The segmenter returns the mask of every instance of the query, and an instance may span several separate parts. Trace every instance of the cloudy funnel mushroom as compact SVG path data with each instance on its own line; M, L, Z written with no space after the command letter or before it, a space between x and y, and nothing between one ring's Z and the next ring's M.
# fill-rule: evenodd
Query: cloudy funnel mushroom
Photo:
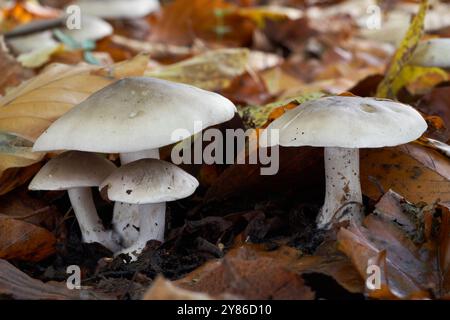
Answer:
M80 0L75 3L80 7L82 13L110 19L119 18L138 18L143 17L159 9L160 5L158 0Z
M421 115L414 109L407 105L384 99L339 96L332 96L306 102L294 109L288 111L282 116L276 120L261 134L261 146L265 147L277 144L290 147L306 146L325 147L324 153L326 182L326 192L324 204L318 217L317 221L320 228L329 228L334 221L341 221L360 218L359 212L362 207L362 198L359 171L359 148L377 148L404 144L419 138L427 128L427 124ZM279 141L270 141L268 137L270 130L279 130Z
M144 214L140 214L140 227L141 231L137 240L131 247L125 249L123 253L129 253L133 259L144 249L147 241L152 239L163 240L164 234L165 216L160 214L161 209L165 211L165 203L167 202L185 198L193 194L198 186L198 181L192 176L180 168L168 162L156 159L141 159L122 166L116 170L101 183L100 189L109 199L114 201L131 204L139 204L139 210Z
M68 150L76 150L109 153L120 153L122 165L144 158L159 158L159 148L179 141L199 132L204 128L227 121L234 117L236 110L234 104L223 96L191 86L147 77L133 77L120 80L95 93L53 123L36 141L33 148L34 151ZM120 234L125 245L130 245L138 234L136 230L138 226L132 224L130 220L133 213L138 211L143 214L142 210L135 206L123 205L116 203L113 222L115 230ZM173 135L177 130L181 130L188 135ZM164 208L160 207L159 215L164 216L165 212Z
M438 39L432 39L425 41L420 42L413 55L409 64L427 67L450 68L450 38L440 38Z
M63 33L69 36L76 41L81 43L88 40L95 41L101 39L110 35L113 33L113 29L111 25L107 22L95 16L91 16L86 14L82 14L81 19L81 29L67 29L69 28L61 29Z
M91 187L98 187L103 180L116 169L115 165L106 159L100 156L95 154L76 151L68 151L52 159L38 172L29 185L29 190L67 190L70 200L73 209L80 227L83 241L88 243L97 242L114 252L118 250L119 246L113 238L113 232L105 230L101 221L98 216L92 197Z

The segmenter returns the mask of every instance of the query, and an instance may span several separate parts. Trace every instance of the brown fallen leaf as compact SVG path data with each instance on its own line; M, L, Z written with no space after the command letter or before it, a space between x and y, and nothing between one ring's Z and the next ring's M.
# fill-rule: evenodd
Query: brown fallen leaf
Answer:
M448 260L447 248L449 240L448 227L448 209L441 206L442 217L432 213L428 215L434 222L427 222L428 218L421 216L421 211L396 194L389 192L383 196L377 207L376 213L367 216L362 226L353 224L347 229L342 228L338 234L339 248L350 257L363 278L368 278L368 266L374 265L380 268L381 276L381 288L365 291L370 297L386 299L426 299L435 297L439 298L448 293L446 274L448 270ZM437 233L431 231L429 235L425 231L427 223L434 224L438 231ZM410 222L417 220L415 224ZM406 210L406 206L410 207Z
M6 169L0 177L0 195L5 194L16 188L30 180L40 169L42 165L38 162L27 167L21 168L14 167Z
M21 220L15 219L0 215L0 259L13 259L29 261L39 261L44 259L53 254L55 251L56 237L50 232L43 228Z
M293 259L295 255L300 255L295 249L287 248L279 251L275 254L260 252L249 246L244 246L231 250L223 259L210 262L197 269L180 280L175 281L175 284L185 289L196 291L205 292L211 295L218 295L223 293L227 293L239 296L245 299L259 300L266 299L303 299L310 300L314 298L314 294L309 287L305 286L303 280L300 276L286 268L283 262L287 259ZM267 277L268 273L272 276Z
M251 74L247 72L233 79L229 85L219 92L237 104L246 105L259 105L264 104L269 102L273 97L268 91L268 89L265 83L261 77L255 73Z
M85 300L90 299L94 300L105 299L111 299L113 298L96 293L89 289L73 290L69 290L64 283L51 282L45 283L30 277L5 260L0 259L0 297L6 298L10 298L18 300Z
M255 26L253 21L238 14L235 6L222 0L177 0L163 7L161 13L154 20L150 20L152 26L150 38L151 42L156 42L187 46L192 45L195 39L198 38L210 42L221 42L226 44L230 47L234 47L244 46L250 43Z
M363 193L367 196L374 200L378 200L384 192L391 189L400 194L414 203L420 202L433 203L437 201L450 201L450 161L447 157L432 149L413 143L404 145L392 148L372 149L366 149L361 151L361 181Z
M275 250L268 250L261 245L244 244L229 251L222 260L211 261L179 280L175 281L176 285L186 289L208 293L214 295L225 293L233 294L248 299L314 299L314 294L309 287L305 285L302 274L315 273L321 273L335 278L338 283L351 292L362 292L363 288L362 281L356 271L351 265L349 260L334 250L328 251L322 256L302 256L301 252L291 247L283 246Z
M418 109L426 114L438 116L444 121L445 127L445 131L444 129L439 138L443 141L448 141L450 138L450 88L449 83L446 83L434 88L428 93L421 97L419 102Z
M23 187L0 197L0 216L8 218L20 220L46 229L52 231L59 227L61 223L62 216L56 207L52 205L47 201L41 198L32 196L25 187Z

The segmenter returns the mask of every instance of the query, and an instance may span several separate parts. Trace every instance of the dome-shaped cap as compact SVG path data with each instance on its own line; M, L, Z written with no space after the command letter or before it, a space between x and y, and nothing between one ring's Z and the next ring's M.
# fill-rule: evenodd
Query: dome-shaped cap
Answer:
M421 115L413 108L407 105L385 99L341 96L330 96L306 102L294 109L287 111L284 115L277 119L263 132L260 142L261 146L270 146L278 143L282 146L306 146L329 147L358 148L373 148L400 145L414 140L420 137L427 128L427 124ZM273 129L279 129L279 141L271 141L269 131Z
M86 187L97 187L110 174L116 169L115 165L105 158L95 154L76 151L69 151L59 155L47 162L35 176L29 186L29 190L66 190L71 188Z
M75 150L110 153L125 153L157 148L174 143L186 137L176 136L177 140L172 140L172 135L176 129L185 129L192 135L209 126L227 121L234 117L236 109L233 103L221 95L188 85L145 77L130 77L118 81L98 91L57 120L38 138L34 145L33 151L70 150ZM197 127L195 122L201 122L202 128Z
M194 177L175 165L165 161L157 159L142 159L122 166L116 170L103 181L99 188L104 194L105 190L109 200L135 204L142 204L166 202L185 198L193 194L198 186L198 182Z

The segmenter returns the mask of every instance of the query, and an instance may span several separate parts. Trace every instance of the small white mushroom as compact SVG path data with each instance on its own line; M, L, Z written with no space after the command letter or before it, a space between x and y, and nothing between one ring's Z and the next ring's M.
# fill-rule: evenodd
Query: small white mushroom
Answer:
M450 38L440 38L436 39L432 39L420 42L413 55L411 59L410 64L415 65L426 67L450 68Z
M134 260L145 246L147 242L152 239L157 239L162 241L164 238L164 231L166 202L185 198L193 194L198 186L198 182L195 178L178 167L168 162L156 159L142 159L122 166L116 170L102 182L99 188L102 192L106 192L108 199L127 204L135 204L139 205L139 211L143 212L140 216L140 227L141 231L137 240L131 247L124 249L121 253L129 253Z
M78 0L75 4L79 6L82 13L110 19L119 18L138 18L146 16L152 12L157 11L160 7L158 0Z
M42 169L38 172L29 185L29 190L67 190L70 200L73 209L80 227L83 241L88 243L97 242L103 245L114 252L119 249L118 243L114 240L112 231L106 231L101 221L98 216L92 197L91 187L98 187L103 180L116 169L115 165L106 159L100 156L95 154L76 151L70 151L61 154L47 162Z
M76 41L81 43L81 42L89 40L94 41L101 39L110 35L113 33L113 29L111 25L107 22L95 16L91 16L86 14L82 14L81 19L81 29L69 29L67 28L61 29L62 32L72 38Z
M53 123L35 142L33 150L61 150L66 149L110 153L120 153L122 164L145 158L159 158L159 148L179 141L187 137L172 135L177 129L191 135L195 134L207 127L227 121L234 117L236 109L233 103L221 95L188 85L146 77L132 77L120 80L95 93ZM124 205L119 202L115 205L113 223L115 231L120 234L125 246L131 245L137 238L139 233L138 216L144 214L143 209L134 206ZM151 205L146 205L150 213Z
M52 48L58 45L58 42L54 39L51 31L45 31L22 36L13 38L7 40L8 43L15 52L20 54L27 53L38 50L42 50L44 48Z
M276 120L261 134L261 146L265 147L277 144L290 147L307 146L324 147L326 186L325 202L317 219L319 227L328 228L334 222L361 218L362 198L359 171L359 148L378 148L403 144L419 138L427 128L427 124L421 115L413 108L407 105L384 99L340 96L332 96L306 102L294 109L290 110ZM279 141L268 141L270 130L279 130Z

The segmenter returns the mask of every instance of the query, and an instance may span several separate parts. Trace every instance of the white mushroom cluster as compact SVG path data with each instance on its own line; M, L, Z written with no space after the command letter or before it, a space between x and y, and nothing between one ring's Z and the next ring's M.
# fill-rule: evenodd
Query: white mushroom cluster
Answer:
M306 102L291 110L287 111L284 115L272 122L262 134L260 141L262 148L278 144L282 146L293 147L305 146L324 147L325 172L326 180L325 202L317 219L319 228L330 228L335 221L361 220L362 198L359 169L359 148L376 148L400 145L415 140L421 136L427 128L427 124L419 112L407 105L386 99L340 96L330 96ZM270 141L270 130L279 130L279 141Z
M54 170L70 169L73 164L66 164L67 154L82 157L99 159L94 153L119 153L122 167L114 169L106 159L101 158L110 171L95 176L95 183L91 182L89 186L98 186L110 200L116 201L113 216L114 234L121 249L119 250L109 243L110 232L100 228L99 223L94 224L95 208L90 201L78 200L79 192L70 198L86 242L99 242L112 249L117 254L122 253L129 254L134 260L149 240L164 240L166 202L181 199L189 196L196 190L198 183L195 178L171 163L159 160L159 148L175 143L186 137L173 138L172 132L180 129L193 135L204 128L227 121L234 117L236 108L232 102L220 95L191 86L147 77L133 77L120 80L95 93L53 123L35 142L33 151L77 150L62 155L49 161L31 184L29 188L49 190L48 185L35 183L41 178L51 180ZM84 167L69 174L72 179L77 174L94 179L90 164L86 161L75 164ZM69 189L69 195L74 192L72 188L88 187L86 183L73 184L58 186L57 189ZM87 233L93 230L99 230L96 234L104 234L91 239ZM82 207L89 204L89 210Z

